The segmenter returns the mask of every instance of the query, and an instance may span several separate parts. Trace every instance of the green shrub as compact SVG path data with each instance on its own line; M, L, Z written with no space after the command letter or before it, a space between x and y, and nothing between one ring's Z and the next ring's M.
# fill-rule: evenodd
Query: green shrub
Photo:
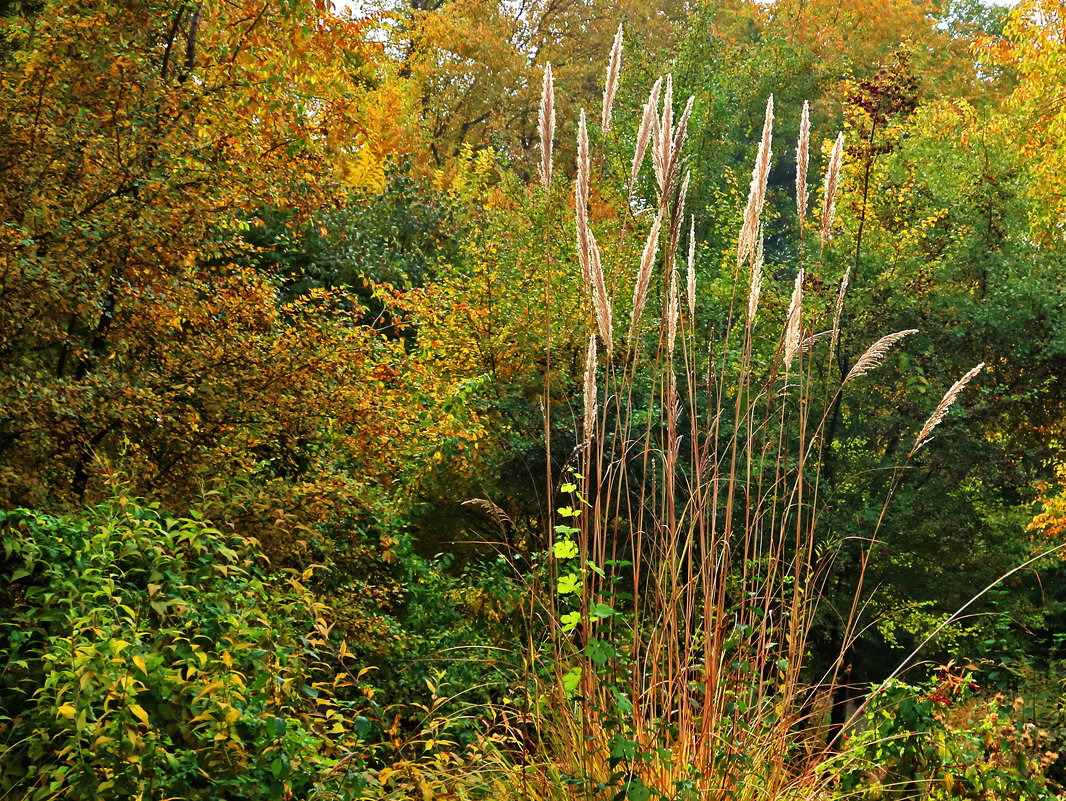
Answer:
M296 580L268 579L254 557L255 543L211 527L199 519L169 519L157 509L121 499L73 518L59 518L24 510L1 514L0 602L7 610L0 622L0 793L5 799L150 799L307 798L358 739L342 714L333 690L348 682L326 665L324 612ZM365 718L348 716L358 728L365 728Z
M874 696L842 754L847 766L839 772L839 787L846 797L925 799L1016 799L1030 801L1061 798L1046 771L1059 758L1054 735L1024 720L1022 697L1012 702L1001 695L985 698L967 674L946 674L927 686L911 686L895 680L874 688Z

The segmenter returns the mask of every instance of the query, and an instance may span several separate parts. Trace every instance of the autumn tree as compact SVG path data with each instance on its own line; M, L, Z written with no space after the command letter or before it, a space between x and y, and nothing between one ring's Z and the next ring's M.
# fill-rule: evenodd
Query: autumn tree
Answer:
M427 127L428 141L433 161L439 165L466 145L475 149L493 147L526 176L532 176L538 155L536 130L541 76L545 63L550 61L555 75L557 113L560 119L576 119L579 107L598 108L604 80L604 62L620 23L623 27L628 59L641 50L658 58L678 35L678 24L685 18L682 6L673 0L644 3L625 0L593 5L574 1L524 3L518 11L500 0L455 0L425 10L419 3L402 29L402 46L406 53L401 72L410 76L420 101L420 115ZM560 139L560 165L573 164L570 138Z
M435 404L409 405L411 396L448 391L360 317L361 308L340 289L280 303L274 276L242 266L233 231L262 225L261 209L289 209L298 217L347 197L353 183L367 185L360 163L373 142L388 141L361 113L378 103L374 47L364 42L362 22L336 16L322 3L235 4L71 3L54 0L37 16L14 14L4 24L12 55L0 65L0 211L0 495L4 504L47 505L77 502L117 468L134 487L181 508L198 496L214 492L246 512L280 521L273 530L292 530L287 513L336 516L338 500L364 505L394 490L420 463L406 447L433 447ZM422 443L400 432L409 424L426 433ZM458 433L462 426L454 415L445 426Z

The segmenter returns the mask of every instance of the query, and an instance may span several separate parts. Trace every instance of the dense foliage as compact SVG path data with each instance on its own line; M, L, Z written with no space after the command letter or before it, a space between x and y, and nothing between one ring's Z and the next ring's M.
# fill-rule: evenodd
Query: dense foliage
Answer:
M325 0L0 0L0 797L13 799L457 797L720 798L810 797L1053 798L1066 785L1066 452L1066 102L1066 9L1061 0L1023 0L1011 9L974 0L635 2L444 0L332 5ZM825 180L841 132L839 187ZM946 407L943 393L965 374L971 380Z

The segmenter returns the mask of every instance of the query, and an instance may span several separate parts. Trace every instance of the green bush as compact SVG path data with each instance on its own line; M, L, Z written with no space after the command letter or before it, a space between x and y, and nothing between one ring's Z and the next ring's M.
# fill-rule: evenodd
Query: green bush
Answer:
M845 767L839 771L839 787L845 797L919 799L1016 799L1023 801L1061 798L1047 770L1059 758L1055 735L1024 719L1022 697L1011 701L998 694L987 699L967 674L944 673L939 679L921 688L893 680L872 690L875 694L852 736L846 738Z
M365 718L344 715L334 690L349 682L327 665L325 612L296 580L269 579L254 557L256 543L211 527L199 519L170 519L158 510L121 499L73 518L59 518L24 510L0 514L0 603L7 609L0 624L0 796L6 799L150 799L308 798L357 741L357 731L366 729Z

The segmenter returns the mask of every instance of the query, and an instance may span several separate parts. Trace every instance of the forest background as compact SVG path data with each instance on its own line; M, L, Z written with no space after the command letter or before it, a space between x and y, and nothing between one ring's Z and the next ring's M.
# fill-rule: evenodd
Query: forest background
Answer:
M575 240L575 191L600 239L609 289L628 295L656 213L656 174L649 164L629 176L649 88L669 73L674 99L694 98L687 119L684 208L692 220L691 344L706 354L738 324L729 304L740 265L735 255L770 95L775 156L765 191L761 313L750 359L774 365L802 254L809 251L794 197L802 110L808 102L811 176L826 170L838 131L844 131L835 226L801 285L817 305L848 296L829 362L811 356L810 381L839 384L885 332L915 330L864 383L826 407L812 558L822 566L803 649L809 704L779 713L790 725L787 792L895 793L898 797L1053 797L1063 785L1066 565L1060 550L1066 529L1066 237L1066 6L1055 0L1025 0L1010 10L973 0L777 0L766 2L412 0L401 7L340 9L320 0L1 0L0 11L0 512L0 797L9 798L498 797L673 797L708 791L624 725L606 730L602 770L567 763L545 697L580 706L582 688L562 674L560 640L602 667L588 641L561 635L547 569L582 449L588 336L599 330ZM840 762L842 717L922 644L893 690L859 764ZM920 451L907 450L950 384L979 363L986 365ZM633 387L649 433L666 425L650 362L636 362ZM554 77L553 174L546 184L540 117L546 64ZM603 106L605 70L621 24L624 46L613 109ZM578 172L580 109L591 136L592 194ZM658 261L648 308L669 307L670 277ZM655 352L666 328L644 325L635 338Z

